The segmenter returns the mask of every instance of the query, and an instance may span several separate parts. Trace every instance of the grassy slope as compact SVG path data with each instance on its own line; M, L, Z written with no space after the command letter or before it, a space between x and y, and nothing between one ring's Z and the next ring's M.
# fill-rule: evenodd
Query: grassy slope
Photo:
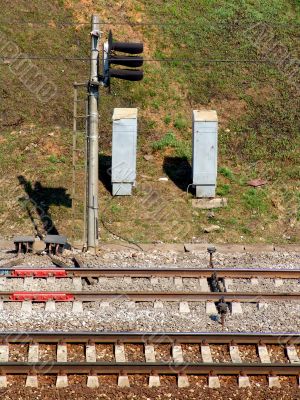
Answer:
M137 241L189 241L193 236L201 240L228 241L284 241L283 235L296 242L300 240L299 227L299 98L283 73L276 66L247 64L183 64L151 63L145 65L146 77L142 83L113 82L112 97L103 92L101 107L101 131L102 171L110 151L112 109L119 106L139 108L139 123L138 184L134 197L112 199L105 187L101 185L101 205L107 224L112 231ZM26 24L17 29L11 24L1 24L1 30L18 44L22 51L28 54L58 55L67 50L69 56L84 56L88 54L88 26L58 28L54 23L59 20L87 21L92 11L97 11L106 21L111 13L114 21L171 21L170 25L133 28L126 26L112 26L117 38L136 39L145 41L145 56L159 58L166 57L208 59L222 58L243 59L262 57L253 46L254 37L246 31L256 22L269 21L277 41L287 47L292 55L299 57L299 27L289 21L299 22L299 2L279 0L262 2L256 1L151 1L97 2L97 6L90 1L55 1L45 4L18 0L12 3L0 0L0 5L6 12L5 20L52 21L51 25L43 27ZM19 185L17 176L21 174L33 183L38 180L46 187L71 189L71 171L70 164L72 101L72 82L86 79L89 65L84 62L36 62L58 87L58 95L46 106L41 105L5 66L0 66L0 92L3 99L0 105L1 146L0 151L0 167L3 177L0 189L2 218L1 233L8 236L14 230L32 232L32 225L26 211L21 207L18 199L24 195L23 187ZM215 211L215 219L208 220L207 213L191 209L191 197L185 193L191 152L191 109L212 108L217 110L220 121L220 171L218 181L218 194L228 196L229 206L225 209ZM54 197L45 201L59 230L70 234L70 215L69 201L56 189ZM264 189L250 189L246 184L247 180L259 177L270 182ZM202 232L203 227L211 223L221 225L222 231L205 237ZM158 178L167 173L172 179L167 183L158 182ZM154 160L146 161L142 155L153 153ZM102 238L111 239L110 235L102 229ZM110 26L105 25L104 34ZM44 191L45 198L50 192Z

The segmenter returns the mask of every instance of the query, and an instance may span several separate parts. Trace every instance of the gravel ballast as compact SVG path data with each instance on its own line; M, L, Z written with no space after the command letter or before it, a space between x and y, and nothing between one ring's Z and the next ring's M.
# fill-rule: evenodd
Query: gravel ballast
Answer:
M72 313L72 303L58 303L55 312L45 312L41 304L33 304L32 314L21 313L21 303L10 303L6 305L0 315L0 330L4 332L18 330L57 330L72 331L76 330L101 331L173 331L222 331L218 315L210 315L206 314L205 302L197 303L190 303L190 313L184 314L179 312L179 305L173 302L165 303L163 309L156 308L150 303L137 303L135 307L131 309L131 303L119 299L114 302L110 303L109 307L101 308L99 302L85 303L83 313L77 314ZM243 314L227 315L225 325L225 330L241 332L246 331L269 332L300 332L299 310L297 304L290 302L271 302L267 308L257 309L257 304L242 303Z

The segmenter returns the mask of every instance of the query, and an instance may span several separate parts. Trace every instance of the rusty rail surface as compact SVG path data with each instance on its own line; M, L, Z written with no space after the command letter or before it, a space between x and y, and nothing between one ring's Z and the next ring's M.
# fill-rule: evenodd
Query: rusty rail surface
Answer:
M83 291L53 291L49 292L43 291L36 291L32 292L28 291L2 291L0 294L0 299L6 301L24 301L28 300L36 302L44 302L49 300L64 301L72 301L76 300L86 302L91 302L100 301L105 299L111 301L121 301L152 302L156 300L171 302L178 302L182 301L195 302L200 302L207 301L218 302L222 296L226 302L233 302L252 303L276 301L300 301L300 292L293 293L255 292L168 292L143 291L139 292L129 291L105 291L101 292Z
M63 271L60 277L123 277L125 276L138 278L165 277L200 278L209 278L215 272L219 278L274 278L300 279L300 269L281 269L235 268L134 268L136 269L128 268L66 268L62 270L57 268L58 271ZM7 278L12 278L21 277L23 276L18 276L18 272L24 271L28 273L28 276L38 276L44 270L49 270L49 274L54 272L55 267L13 267L8 269L0 267L0 277L3 272Z
M0 332L0 343L4 344L13 343L20 343L24 344L37 343L50 343L54 344L63 343L81 343L85 344L90 343L108 343L155 344L177 343L178 344L200 344L204 343L211 344L231 344L231 343L248 345L259 344L274 344L279 345L300 344L300 332L278 332L280 333L256 332L251 333L221 332L148 332L90 332L81 332Z
M179 363L175 362L137 363L132 363L126 362L122 363L104 362L69 362L65 363L57 362L51 362L47 363L43 362L30 363L24 362L0 362L0 368L1 374L58 374L62 375L67 374L125 374L166 374L173 375L182 373L196 375L213 375L217 374L226 375L238 375L242 374L251 375L279 375L298 376L300 373L300 365L277 363L266 364L250 363Z

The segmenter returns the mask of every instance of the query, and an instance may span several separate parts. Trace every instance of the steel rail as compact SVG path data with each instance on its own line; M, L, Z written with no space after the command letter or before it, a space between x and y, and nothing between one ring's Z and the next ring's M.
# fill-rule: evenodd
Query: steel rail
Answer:
M20 343L24 344L37 343L50 343L54 344L63 343L110 343L153 344L177 343L180 344L199 344L203 343L212 344L230 344L230 343L250 345L259 344L275 344L279 345L300 344L300 332L264 333L257 332L251 333L221 332L217 333L209 332L147 332L143 333L139 332L0 332L0 343Z
M300 292L293 293L253 292L185 292L156 292L154 291L150 292L110 291L97 292L87 291L53 291L49 292L43 291L36 291L32 292L28 291L2 291L0 294L0 299L7 301L19 301L30 300L36 302L45 302L40 299L41 295L45 299L50 300L55 298L59 301L70 301L75 300L87 302L92 302L104 300L104 299L112 301L127 300L139 302L151 302L158 300L170 302L179 301L200 302L207 301L218 302L222 296L226 302L234 302L253 303L273 301L300 301ZM67 300L60 300L58 296L68 296ZM18 299L15 297L21 295Z
M59 362L48 362L50 363L40 362L31 363L25 362L0 362L0 374L59 374L63 375L68 374L129 374L164 374L173 375L178 374L209 375L221 374L222 375L237 375L241 374L252 375L300 375L300 365L277 363L266 364L252 363L178 363L171 362L139 363L132 363L126 362L122 363L108 362L69 362L65 363Z
M124 277L124 276L140 278L163 277L172 277L176 276L186 278L208 278L215 272L219 278L260 278L273 278L300 279L300 269L271 269L237 268L154 268L137 268L133 269L127 268L117 268L113 269L103 268L64 268L67 277ZM42 271L46 269L52 270L56 267L39 268L31 267L13 267L8 269L0 267L0 277L1 275L1 270L7 272L22 271L26 270L34 276L34 271ZM13 278L19 276L5 275L8 278Z

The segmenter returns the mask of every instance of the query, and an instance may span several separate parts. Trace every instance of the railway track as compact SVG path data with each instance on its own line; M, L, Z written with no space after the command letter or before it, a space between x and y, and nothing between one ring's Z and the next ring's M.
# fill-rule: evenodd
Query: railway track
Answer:
M0 277L9 279L30 277L37 278L45 278L49 277L62 278L70 278L77 277L84 278L117 277L146 278L150 279L154 277L170 277L193 278L210 278L214 272L219 278L223 278L249 279L253 278L288 279L300 279L300 269L268 269L246 268L156 268L102 268L77 268L29 267L0 268Z
M25 375L24 382L26 386L38 387L40 375L50 375L55 376L57 387L66 387L68 383L68 376L73 374L86 376L86 382L89 387L98 387L103 376L116 375L119 386L125 387L130 386L131 375L147 375L149 386L159 386L161 375L175 376L179 387L189 387L189 375L205 376L209 387L218 389L221 385L220 376L234 376L238 385L242 387L250 386L257 376L266 376L270 387L280 387L281 376L293 377L299 384L300 366L300 334L283 334L254 333L237 334L233 333L162 333L158 332L148 333L123 332L105 333L89 333L85 332L73 333L54 333L50 332L36 333L11 333L0 333L0 387L7 387L8 375ZM215 352L219 345L223 354L226 346L229 357L226 361L216 360ZM44 347L49 345L55 348L53 357L40 359ZM246 356L246 362L244 353L249 352L249 347L255 350L256 358ZM139 348L140 354L133 359L132 345ZM161 348L167 346L168 353L163 361L161 355ZM282 359L278 361L278 357L274 360L274 349L282 354ZM104 351L105 347L111 354L108 361L108 353ZM193 358L191 362L191 347L193 351Z
M60 302L73 301L90 302L120 300L138 302L153 302L157 301L174 302L201 302L205 301L214 302L218 302L221 297L228 303L254 303L276 301L300 301L300 293L291 293L255 292L251 293L239 292L170 292L140 291L136 292L132 291L104 291L100 292L84 291L68 291L64 292L58 291L53 291L49 292L43 291L2 291L0 294L0 300L7 302L24 301L44 302L51 300Z
M116 268L112 269L86 268L13 268L0 270L0 307L5 302L46 302L50 301L63 302L69 301L78 303L75 308L78 312L83 310L82 302L109 302L120 300L135 302L177 302L181 304L180 308L185 312L189 312L188 302L207 302L207 313L216 313L215 305L223 297L230 307L232 312L242 313L239 303L256 303L260 306L273 301L300 301L300 292L296 290L291 292L279 291L265 291L261 292L256 289L258 285L257 279L274 279L275 285L279 286L283 285L284 279L294 279L297 285L300 278L300 269L238 269L192 268L188 269L170 268L130 269ZM51 288L59 281L73 279L73 290L27 290L35 278L46 279ZM248 279L253 280L255 284L250 291L231 291L228 283L234 279ZM127 289L127 285L131 285L134 278L148 278L152 290L137 290ZM124 278L126 290L104 290L108 278ZM159 278L173 279L174 288L170 290L155 290ZM6 290L6 284L15 279L23 279L24 285L21 290ZM199 288L195 287L191 290L184 290L183 278L199 280ZM214 273L215 279L220 283L221 290L212 291L211 280ZM87 280L87 285L100 284L97 290L83 290L83 280ZM52 312L56 306L51 305Z

